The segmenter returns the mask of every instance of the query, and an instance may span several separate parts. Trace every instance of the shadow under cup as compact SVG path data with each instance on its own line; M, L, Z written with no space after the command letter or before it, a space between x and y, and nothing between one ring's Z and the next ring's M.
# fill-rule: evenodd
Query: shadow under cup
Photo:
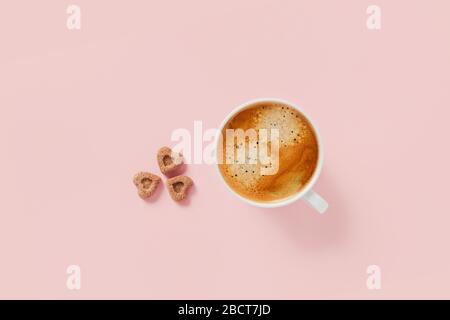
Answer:
M245 202L260 207L280 207L296 201L306 195L311 189L320 174L323 158L319 134L308 116L297 106L289 102L278 99L261 99L248 102L236 108L223 120L216 137L216 143L217 170L229 191Z

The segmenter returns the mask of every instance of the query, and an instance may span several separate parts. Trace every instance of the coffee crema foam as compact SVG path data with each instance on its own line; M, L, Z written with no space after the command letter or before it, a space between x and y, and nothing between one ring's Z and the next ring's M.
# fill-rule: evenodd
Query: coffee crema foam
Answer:
M262 166L266 167L267 163L263 164L259 161L255 164L247 163L240 164L235 161L227 162L223 159L218 159L220 172L228 185L236 192L245 198L258 202L268 202L281 201L299 192L308 183L316 168L318 160L318 144L316 136L310 123L302 114L295 109L284 104L271 102L266 102L253 105L235 115L224 127L222 131L223 143L223 156L228 155L240 147L236 142L230 146L235 149L230 151L225 140L227 129L240 129L244 130L252 129L256 130L265 129L269 132L273 129L277 129L279 133L279 151L278 170L275 174L269 175L260 174ZM248 149L252 146L246 138L245 146L246 154L250 154ZM269 152L272 150L269 141Z

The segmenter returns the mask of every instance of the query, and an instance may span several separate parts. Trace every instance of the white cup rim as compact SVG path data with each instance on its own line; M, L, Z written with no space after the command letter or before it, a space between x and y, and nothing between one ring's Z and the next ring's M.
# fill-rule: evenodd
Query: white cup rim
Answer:
M257 99L251 100L240 105L230 112L227 117L223 120L217 132L214 144L216 152L215 153L215 157L216 161L215 166L217 173L229 192L236 196L244 202L251 205L262 208L275 208L285 206L303 198L308 192L310 192L320 176L323 164L323 145L320 134L317 127L314 123L309 115L301 108L297 104L278 98L261 98ZM259 202L248 199L239 194L228 185L219 169L219 163L217 163L217 150L221 137L221 132L230 119L243 110L255 104L263 103L266 102L270 102L284 104L293 108L300 112L310 123L315 133L318 146L318 159L315 171L306 186L305 186L297 193L283 200L268 202Z

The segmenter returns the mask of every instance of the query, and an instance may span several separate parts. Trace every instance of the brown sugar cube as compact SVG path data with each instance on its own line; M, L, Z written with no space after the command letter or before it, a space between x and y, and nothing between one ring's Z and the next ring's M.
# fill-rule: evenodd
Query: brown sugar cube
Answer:
M178 201L180 201L186 198L189 189L193 184L193 183L192 179L186 176L177 176L167 180L167 187L170 194L173 200Z
M162 179L158 176L151 173L145 172L139 172L139 173L135 175L133 181L138 190L138 193L141 198L144 199L148 198L153 195L157 188L161 180Z
M173 172L177 169L183 165L184 159L183 161L183 156L179 153L174 152L168 147L163 147L158 151L157 158L158 164L162 173L167 174Z

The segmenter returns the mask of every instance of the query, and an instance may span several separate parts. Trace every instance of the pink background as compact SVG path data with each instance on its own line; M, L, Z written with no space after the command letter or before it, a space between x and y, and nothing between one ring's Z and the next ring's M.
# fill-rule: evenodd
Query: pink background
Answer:
M248 0L206 1L73 1L82 9L82 30L70 32L66 27L68 1L25 1L3 1L0 13L0 298L191 298L262 298L273 299L332 298L450 298L449 222L448 187L450 154L448 150L450 103L450 4L448 0L420 1L403 0L287 1ZM278 97L299 103L312 117L320 128L325 147L324 170L315 189L330 202L329 212L321 217L301 202L281 209L267 210L250 207L228 193L210 165L190 165L187 172L197 184L188 204L174 204L163 187L150 203L139 199L131 179L138 170L158 171L154 155L159 147L170 143L170 133L177 128L193 129L193 120L202 120L206 129L218 126L227 113L246 100L267 96ZM382 30L370 32L366 27L366 8L373 3L382 8ZM66 268L73 263L82 268L82 289L74 292L66 288ZM382 290L366 289L366 267L373 264L382 267Z

